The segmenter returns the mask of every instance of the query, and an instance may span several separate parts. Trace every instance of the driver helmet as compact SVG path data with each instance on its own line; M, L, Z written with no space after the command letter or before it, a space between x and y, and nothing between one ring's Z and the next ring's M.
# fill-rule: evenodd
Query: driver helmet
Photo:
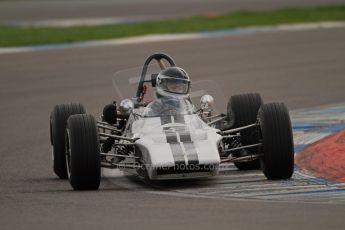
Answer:
M170 67L161 71L158 75L156 81L156 90L157 96L158 98L165 97L169 97L182 98L189 97L190 87L190 79L186 71L179 67Z

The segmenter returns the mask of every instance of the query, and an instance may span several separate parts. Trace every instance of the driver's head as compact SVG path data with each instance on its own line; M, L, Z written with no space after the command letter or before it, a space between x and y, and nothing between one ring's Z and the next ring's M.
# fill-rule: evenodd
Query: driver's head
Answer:
M189 96L190 86L190 80L188 74L182 68L176 67L170 67L163 70L158 74L156 84L157 96L160 97L184 97Z

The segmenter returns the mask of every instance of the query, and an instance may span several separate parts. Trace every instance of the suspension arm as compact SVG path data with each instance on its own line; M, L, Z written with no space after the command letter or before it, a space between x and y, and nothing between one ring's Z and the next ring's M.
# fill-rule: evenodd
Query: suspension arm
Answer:
M108 163L102 162L101 165L101 167L106 168L114 169L119 168L136 169L141 168L141 166L140 165L132 164L115 164L107 162Z
M252 155L240 157L233 157L221 159L221 163L236 162L250 161L255 160L263 156L262 154L254 154Z
M237 151L238 150L251 148L256 147L262 146L264 144L260 143L255 144L247 145L242 146L229 149L222 151L226 153L227 152Z
M121 133L121 130L117 129L107 125L97 124L97 127L100 128L116 132Z
M140 138L137 138L135 139L121 136L115 135L104 133L99 133L99 135L105 137L109 137L120 140L125 140L127 141L134 142Z
M240 131L254 127L256 127L259 125L256 123L252 124L249 125L245 126L244 126L237 128L224 131L217 132L221 135L225 135L233 133L236 133Z

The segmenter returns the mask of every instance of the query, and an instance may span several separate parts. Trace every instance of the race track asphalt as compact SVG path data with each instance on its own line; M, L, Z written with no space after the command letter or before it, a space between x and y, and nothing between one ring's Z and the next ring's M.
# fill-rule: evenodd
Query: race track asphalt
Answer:
M0 1L0 24L20 24L45 20L72 19L97 18L114 18L131 19L135 18L139 19L150 18L163 18L181 16L189 16L199 14L208 14L239 10L245 9L256 10L272 9L276 8L287 7L314 6L322 4L345 4L344 0L248 0L216 0L176 0L172 1L168 0L101 0L97 1L89 0L76 0L72 1L64 0L54 0L44 1L40 0L20 1Z
M125 179L124 185L103 180L99 191L85 192L72 191L68 182L57 179L52 171L49 138L49 114L55 104L75 101L83 103L91 114L98 116L102 110L104 104L111 102L116 97L110 80L115 71L143 64L145 57L156 51L163 51L173 56L177 63L188 71L193 81L205 78L212 79L220 84L226 97L236 93L256 91L261 93L265 101L285 101L290 109L304 108L345 101L345 28L287 32L276 32L192 40L103 47L65 49L0 55L0 186L0 229L132 229L136 228L145 229L289 229L343 229L345 225L344 215L345 204L324 204L296 202L281 202L250 200L231 200L170 196L152 193L155 189L136 180Z

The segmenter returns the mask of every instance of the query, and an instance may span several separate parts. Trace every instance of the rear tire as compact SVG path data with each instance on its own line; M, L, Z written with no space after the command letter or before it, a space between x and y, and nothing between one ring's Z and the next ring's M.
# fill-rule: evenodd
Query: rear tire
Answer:
M264 153L263 162L263 172L268 179L286 179L291 178L294 168L294 151L293 138L290 117L287 109L283 103L270 103L262 106L259 111L258 120L260 124L263 142L263 149Z
M65 138L66 126L69 116L76 114L82 114L86 113L85 108L80 104L63 104L59 105L56 105L53 110L50 116L50 141L52 146L52 150L53 168L56 175L61 179L68 179L66 164L66 160L65 156L66 152L65 147Z
M69 118L67 122L66 147L67 151L66 154L68 171L70 183L74 190L95 190L99 189L101 172L100 163L100 146L98 130L96 124L96 122L92 115L84 114L74 115Z
M258 109L263 105L263 101L259 93L250 93L248 94L243 94L231 96L231 97L228 103L227 110L227 116L231 119L233 123L232 128L236 128L244 126L255 123L257 119ZM240 132L241 136L241 141L243 145L247 145L254 144L258 142L258 137L257 137L255 128L250 128ZM256 170L261 168L260 164L260 160L253 160L255 161L243 162L234 162L235 166L240 170ZM246 151L254 151L257 149L250 149Z

